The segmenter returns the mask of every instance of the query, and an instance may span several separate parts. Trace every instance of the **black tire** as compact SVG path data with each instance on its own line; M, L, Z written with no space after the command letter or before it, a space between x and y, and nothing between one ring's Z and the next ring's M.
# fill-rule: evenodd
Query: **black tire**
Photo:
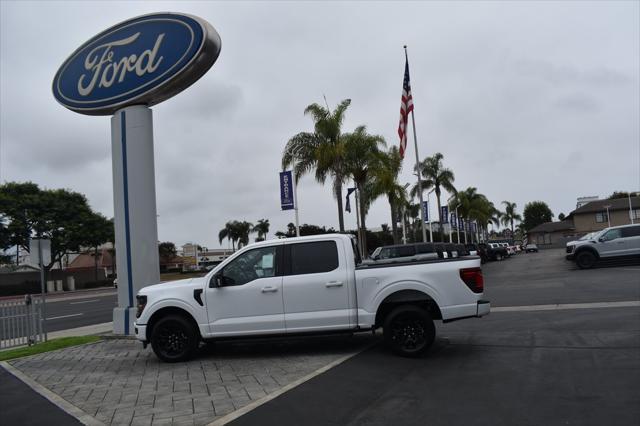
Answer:
M384 342L395 354L406 357L417 357L425 353L432 344L435 338L435 327L432 319L428 311L417 306L411 305L405 305L395 308L386 318L383 326Z
M575 259L577 266L581 269L589 269L593 267L597 262L597 258L595 254L590 251L583 251L578 253Z
M166 362L180 362L188 360L193 356L198 347L200 339L199 334L192 323L184 317L179 315L169 315L160 319L153 327L151 338L151 345L153 350L157 357Z

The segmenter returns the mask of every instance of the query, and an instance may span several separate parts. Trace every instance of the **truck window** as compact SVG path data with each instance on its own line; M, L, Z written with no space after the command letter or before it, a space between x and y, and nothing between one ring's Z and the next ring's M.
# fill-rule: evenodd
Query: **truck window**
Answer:
M288 245L290 256L290 275L296 275L328 272L338 268L338 255L336 241L317 241L319 242L300 243Z
M622 228L622 237L631 237L640 236L640 225L636 225L638 226L633 226Z
M242 285L260 278L272 277L276 275L276 258L277 246L272 246L251 250L244 253L224 267L222 274L225 286L233 286Z

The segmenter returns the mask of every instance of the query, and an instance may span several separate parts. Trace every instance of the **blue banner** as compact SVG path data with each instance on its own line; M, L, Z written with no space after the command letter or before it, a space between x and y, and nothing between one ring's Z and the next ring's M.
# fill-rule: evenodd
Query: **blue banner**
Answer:
M424 220L425 224L429 222L429 216L428 201L423 201Z
M463 218L459 217L458 220L458 225L459 229L464 231L465 227L464 229L464 222L465 222Z
M346 197L345 210L346 211L350 213L351 212L350 199L350 195L357 189L355 188L348 188Z
M457 229L457 223L458 223L455 212L452 212L450 216L450 220L452 229Z
M476 222L471 222L471 230L472 232L476 232L477 227Z
M448 206L442 206L441 209L441 214L442 222L443 224L448 223L449 211L449 210Z
M293 182L292 175L291 171L280 172L280 184L281 206L281 210L287 210L294 209L294 199Z

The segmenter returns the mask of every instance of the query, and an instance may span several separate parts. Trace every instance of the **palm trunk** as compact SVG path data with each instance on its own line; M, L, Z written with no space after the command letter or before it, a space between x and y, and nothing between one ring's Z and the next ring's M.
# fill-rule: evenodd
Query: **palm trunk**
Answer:
M391 214L392 233L394 244L398 244L399 242L397 225L396 216L396 209L391 197L389 197L389 202Z
M439 227L440 237L440 242L444 242L444 236L443 227L442 214L440 196L440 191L436 190L436 194L438 210L439 224L438 229Z
M362 191L362 185L357 185L359 196L360 194L359 210L361 211L359 212L361 219L361 229L359 232L361 233L362 249L363 257L366 258L368 257L368 251L366 237L366 230L365 219L366 215L365 210L365 204L366 200L364 199L364 195Z
M339 229L340 233L344 233L344 222L343 213L342 190L342 183L337 181L334 185L336 200L337 198L338 211Z

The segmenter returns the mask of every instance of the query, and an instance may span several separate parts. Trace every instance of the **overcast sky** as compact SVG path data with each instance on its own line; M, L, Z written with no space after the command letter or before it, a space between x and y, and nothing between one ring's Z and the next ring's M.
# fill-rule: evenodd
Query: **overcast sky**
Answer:
M640 190L640 3L636 1L540 2L324 2L104 2L2 1L0 28L0 181L33 181L46 188L66 188L86 194L91 206L111 218L113 211L109 118L77 115L55 102L50 85L57 69L70 53L99 31L140 14L163 11L187 12L204 18L216 28L222 39L222 52L216 64L201 80L175 97L154 107L155 166L159 239L180 245L192 240L216 248L217 234L227 220L271 220L270 236L294 220L292 211L280 211L278 174L283 146L294 133L312 130L312 120L302 114L306 105L327 99L332 108L343 98L353 99L344 124L345 132L365 123L371 133L383 135L389 145L396 144L404 61L403 44L408 45L420 158L442 151L445 165L454 171L458 190L474 186L498 206L503 200L516 201L520 213L526 201L547 201L555 215L573 210L578 196L606 196L615 190ZM321 186L310 175L299 183L300 222L337 227L337 209L329 185ZM389 222L389 206L383 197L372 206L367 222L371 228ZM411 137L401 182L411 182L415 155ZM355 215L346 213L346 227L355 228Z

